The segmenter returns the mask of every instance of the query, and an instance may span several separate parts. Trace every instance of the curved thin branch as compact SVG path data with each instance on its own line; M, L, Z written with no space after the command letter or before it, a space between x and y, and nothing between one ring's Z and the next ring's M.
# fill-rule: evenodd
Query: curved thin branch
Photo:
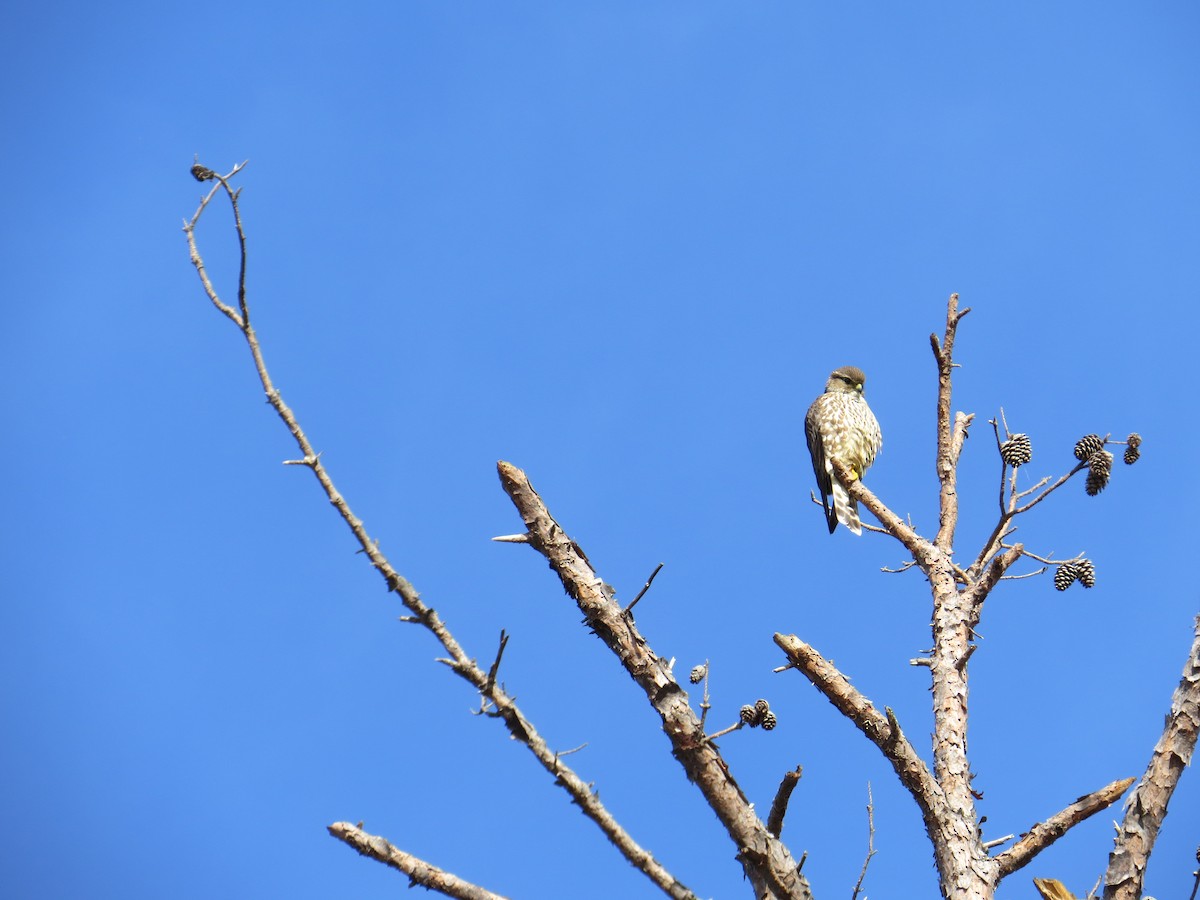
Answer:
M193 234L195 226L215 192L216 187L204 199L192 219L184 227L192 259L205 290L215 307L238 326L249 346L257 372L269 402L286 427L302 453L302 459L294 462L309 467L329 500L391 592L395 592L412 615L403 620L420 624L432 633L449 656L444 661L494 706L493 716L502 719L510 734L524 745L629 862L675 900L693 900L694 896L618 824L587 783L561 761L560 755L552 751L510 696L467 654L433 608L424 603L413 585L396 571L339 491L296 417L272 383L258 339L250 323L245 292L245 247L242 243L243 261L238 289L241 314L220 299L207 274ZM230 189L228 179L241 168L237 166L229 176L214 175L227 192L240 228L240 215L236 211L239 193Z

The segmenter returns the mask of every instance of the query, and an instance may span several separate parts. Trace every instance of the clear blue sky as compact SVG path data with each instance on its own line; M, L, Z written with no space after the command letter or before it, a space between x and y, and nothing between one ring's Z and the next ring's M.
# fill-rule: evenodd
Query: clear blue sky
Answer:
M469 715L478 698L437 662L433 640L407 624L304 469L279 465L297 453L261 396L240 336L202 297L179 228L203 192L187 173L194 154L215 169L249 158L241 184L251 249L250 300L272 372L357 514L475 657L491 659L501 627L512 633L501 676L553 747L589 746L570 760L635 836L702 897L747 896L732 845L672 760L655 716L532 551L487 540L521 527L494 474L497 458L523 466L557 517L627 600L659 561L667 564L637 616L654 649L686 668L711 659L714 727L733 722L739 704L769 697L781 726L727 737L722 746L743 788L764 812L784 771L805 766L785 832L820 897L848 896L865 852L867 781L874 786L877 849L866 886L870 897L935 897L936 879L917 809L877 752L796 673L776 675L775 630L810 640L926 745L929 673L907 665L928 643L929 598L920 574L882 575L905 558L892 540L825 533L803 442L802 414L835 365L861 365L886 441L868 484L924 531L935 526L932 332L952 290L974 309L960 333L956 407L979 414L962 466L960 552L968 559L995 519L998 464L987 420L1001 408L1035 448L1021 484L1066 470L1080 434L1142 432L1145 457L1093 500L1075 483L1020 524L1033 552L1095 559L1099 585L1056 594L1048 577L1004 584L988 602L972 667L972 755L988 838L1021 831L1110 780L1141 773L1177 683L1195 616L1197 255L1200 232L1200 13L1192 3L820 4L625 3L185 4L10 4L0 29L4 191L0 239L7 307L0 343L7 499L0 555L6 649L0 658L4 782L0 894L11 897L397 897L405 880L325 835L325 824L349 819L444 868L515 897L657 897L496 722ZM1005 900L1033 897L1032 876L1058 877L1082 895L1105 866L1116 808L1078 829L1001 888ZM1149 894L1186 897L1200 833L1200 781L1189 770L1152 859ZM213 208L199 234L217 279L232 300L233 242L226 210Z

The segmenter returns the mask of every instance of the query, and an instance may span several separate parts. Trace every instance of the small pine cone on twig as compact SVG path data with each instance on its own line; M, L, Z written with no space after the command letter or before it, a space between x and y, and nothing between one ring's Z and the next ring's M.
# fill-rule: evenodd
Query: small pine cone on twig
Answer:
M1091 560L1085 558L1077 562L1074 567L1081 585L1085 588L1092 588L1095 584L1095 572L1094 565Z
M768 701L764 699L758 699L754 705L760 719L768 713L770 709Z
M1112 453L1104 450L1097 450L1088 458L1089 472L1085 484L1086 493L1090 496L1094 496L1101 492L1108 484L1114 457Z
M1140 458L1140 446L1142 442L1141 436L1136 433L1131 433L1127 439L1127 448L1124 453L1124 463L1130 466Z
M196 180L201 182L213 179L216 175L213 171L197 163L191 167L191 173Z
M777 725L777 719L774 713L768 710L767 712L763 714L760 725L763 729L767 731L773 730Z
M1074 564L1070 563L1063 563L1058 566L1053 579L1056 590L1064 592L1080 576Z
M745 724L753 726L757 725L759 714L756 708L752 705L747 704L741 707L739 715L741 721Z
M689 678L690 683L695 684L699 683L704 678L707 673L707 664L700 664L693 667L690 671Z
M1087 459L1104 446L1104 440L1095 434L1087 434L1077 442L1074 449L1074 455L1077 459L1082 461Z
M1011 467L1016 468L1031 461L1031 443L1028 435L1024 433L1018 433L1011 436L1009 440L1003 442L1000 447L1000 453L1004 462Z

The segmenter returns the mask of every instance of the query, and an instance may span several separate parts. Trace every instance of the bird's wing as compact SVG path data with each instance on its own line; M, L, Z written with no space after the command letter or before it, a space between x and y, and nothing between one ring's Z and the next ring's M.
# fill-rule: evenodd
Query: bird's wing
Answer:
M832 477L827 469L823 443L815 420L817 415L817 405L820 401L820 397L809 410L805 420L805 434L817 484L820 493L829 531L833 533L838 522L834 505L830 497L832 493Z

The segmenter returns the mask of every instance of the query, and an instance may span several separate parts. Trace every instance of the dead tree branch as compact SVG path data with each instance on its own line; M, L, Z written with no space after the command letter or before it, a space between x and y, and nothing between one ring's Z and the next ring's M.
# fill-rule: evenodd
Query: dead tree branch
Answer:
M785 774L778 788L768 816L767 827L770 833L778 837L780 836L792 793L802 776L802 767L797 766L795 770L790 771Z
M1044 821L1035 825L1013 846L995 857L1000 869L1000 877L1004 877L1030 863L1035 856L1055 842L1072 827L1115 803L1135 779L1128 778L1113 782L1090 794L1081 797L1072 804Z
M381 837L368 834L360 828L345 822L338 822L326 827L330 834L356 850L362 855L367 856L408 875L410 886L420 886L459 900L507 900L503 896L464 880L403 851Z
M1194 637L1180 682L1174 693L1164 730L1152 753L1146 770L1126 805L1126 815L1118 832L1105 877L1104 900L1136 900L1141 897L1145 870L1170 800L1184 768L1190 763L1200 731L1200 616L1194 624Z
M738 849L738 857L755 887L762 885L778 898L811 899L807 881L799 872L789 850L764 825L730 773L715 744L705 738L701 722L688 703L687 696L675 679L668 661L654 653L630 616L625 616L619 604L604 590L604 584L579 546L560 528L522 470L502 460L497 465L501 483L523 520L532 546L547 559L566 591L576 603L588 626L611 650L661 718L663 731L671 742L674 755L703 794Z
M240 313L222 301L208 277L195 237L195 227L218 188L214 187L202 201L193 217L184 225L190 256L211 303L239 328L250 349L257 372L269 402L284 423L302 453L301 463L312 471L325 494L391 592L396 593L411 615L404 620L417 622L430 631L446 651L450 668L474 687L494 707L493 716L502 719L510 734L528 748L534 757L635 868L639 869L667 895L678 900L695 900L692 892L680 883L618 824L587 783L561 761L559 755L550 749L507 692L465 652L433 608L425 604L412 584L395 570L339 491L296 417L271 380L257 336L251 326L245 287L247 254L239 208L239 192L231 189L228 180L242 168L243 163L225 176L213 174L232 204L240 238L241 260L238 289Z
M850 683L849 679L812 647L796 636L777 633L773 639L787 656L791 668L797 669L845 716L853 722L866 737L880 749L920 808L927 827L931 833L943 830L943 821L950 819L943 794L918 753L901 731L893 715L882 713Z
M953 350L958 323L970 312L970 308L958 309L958 293L952 293L948 300L945 330L940 346L936 335L930 334L930 341L938 367L938 388L936 408L937 434L936 468L940 483L939 514L939 528L933 544L946 553L950 553L958 518L958 502L956 486L957 465L951 413L953 360ZM962 440L957 442L960 451ZM962 427L965 435L966 422Z
M868 781L868 797L867 812L869 832L868 839L868 850L859 876L852 893L852 900L857 900L862 891L862 886L871 860L876 853L874 842L875 831L873 801L870 784Z
M913 556L914 560L924 569L928 561L933 546L918 534L914 529L890 509L856 477L851 468L838 458L831 458L829 462L835 476L851 497L867 508L883 525L885 531L900 542Z
M665 563L659 563L650 575L645 583L639 592L629 604L624 611L627 616L632 615L632 610L649 590L653 582L663 567Z

